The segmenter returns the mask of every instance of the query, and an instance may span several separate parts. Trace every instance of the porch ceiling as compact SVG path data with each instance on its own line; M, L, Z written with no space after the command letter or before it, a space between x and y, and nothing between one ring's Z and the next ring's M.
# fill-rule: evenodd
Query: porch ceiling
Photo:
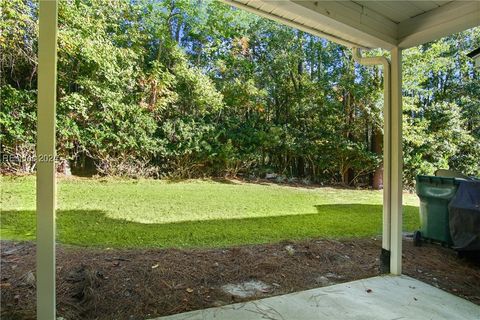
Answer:
M480 1L466 1L462 0L446 1L380 1L358 0L326 1L292 0L221 0L232 5L296 28L328 39L350 47L377 48L390 49L394 47L407 48L431 41L447 35L480 25Z

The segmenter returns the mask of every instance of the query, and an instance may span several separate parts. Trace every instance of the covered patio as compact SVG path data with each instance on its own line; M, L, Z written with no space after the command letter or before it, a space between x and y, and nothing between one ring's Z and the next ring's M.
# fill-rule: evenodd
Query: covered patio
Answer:
M452 319L452 309L459 319L473 319L480 314L479 307L412 279L402 276L402 50L480 25L480 2L476 1L313 1L223 0L234 6L352 48L354 58L361 64L383 66L384 72L384 171L382 261L383 269L392 276L375 278L294 294L244 304L247 308L238 305L174 316L168 319L207 319L211 318L228 319L302 319L321 318L331 318L331 314L340 319L398 319L402 318L431 319ZM37 184L37 319L55 319L56 310L55 291L55 219L56 197L55 155L57 10L57 1L41 0L39 14L38 91ZM263 310L273 310L278 306L289 306L291 301L299 309L287 308L293 315L279 313L274 317L268 314L246 312L254 307ZM362 57L361 50L380 48L390 51L390 57ZM322 297L321 303L317 301L311 297Z
M480 307L474 304L417 280L406 276L381 276L372 278L284 295L255 301L196 311L161 318L157 320L207 320L211 319L250 320L270 319L274 320L293 319L350 319L361 320L384 319L436 319L440 320L461 319L477 319L480 312Z

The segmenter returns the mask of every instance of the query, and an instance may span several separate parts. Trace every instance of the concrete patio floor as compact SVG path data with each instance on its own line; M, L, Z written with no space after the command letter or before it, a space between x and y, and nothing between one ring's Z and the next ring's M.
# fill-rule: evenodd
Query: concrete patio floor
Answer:
M380 276L371 278L279 296L272 297L254 301L195 311L160 318L156 320L206 320L210 319L241 320L293 320L330 319L341 320L347 319L364 320L398 320L402 319L429 320L480 320L480 307L468 301L412 278L405 276Z

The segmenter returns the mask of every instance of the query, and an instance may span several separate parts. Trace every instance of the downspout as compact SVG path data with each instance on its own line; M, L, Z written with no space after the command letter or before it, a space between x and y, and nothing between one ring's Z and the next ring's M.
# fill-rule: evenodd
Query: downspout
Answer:
M383 66L384 79L383 83L384 87L384 108L383 106L384 124L383 151L383 221L382 244L382 249L380 258L381 266L381 271L384 273L390 273L391 228L391 170L390 166L391 160L391 113L391 82L390 61L386 58L382 56L370 57L362 57L361 52L359 48L353 48L352 53L355 61L362 65L379 65Z

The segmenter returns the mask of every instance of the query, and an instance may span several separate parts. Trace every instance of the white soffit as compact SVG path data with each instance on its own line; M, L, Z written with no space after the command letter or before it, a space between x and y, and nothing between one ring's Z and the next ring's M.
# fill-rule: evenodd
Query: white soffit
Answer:
M224 2L259 15L339 43L351 47L378 48L390 49L396 46L403 48L411 47L480 25L480 1L464 1L460 0L450 1L397 1L393 0L387 1L354 0L332 1L281 0L221 0Z

